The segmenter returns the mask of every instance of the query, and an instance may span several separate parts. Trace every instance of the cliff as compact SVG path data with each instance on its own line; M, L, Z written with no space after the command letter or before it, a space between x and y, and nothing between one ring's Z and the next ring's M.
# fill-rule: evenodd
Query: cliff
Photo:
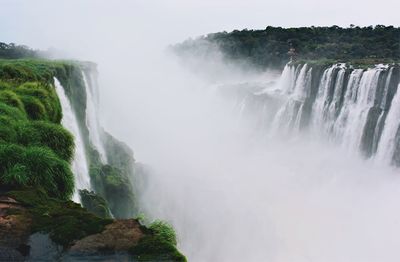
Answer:
M40 59L30 60L0 60L0 261L56 261L85 261L93 259L113 259L157 261L186 261L176 248L176 242L168 238L174 235L167 224L160 228L150 224L148 228L132 217L137 217L132 183L135 163L132 150L99 127L95 114L95 107L90 99L95 99L96 77L96 66L92 62L52 61ZM90 181L88 188L80 186L81 170L76 169L76 153L79 148L82 152L88 169L86 175ZM71 112L63 111L65 101L60 101L58 80L71 105ZM67 129L63 126L68 119L66 113L72 113L76 118L77 130ZM73 195L77 197L84 207L70 200ZM77 141L77 134L81 135L82 141ZM170 234L164 235L166 229Z

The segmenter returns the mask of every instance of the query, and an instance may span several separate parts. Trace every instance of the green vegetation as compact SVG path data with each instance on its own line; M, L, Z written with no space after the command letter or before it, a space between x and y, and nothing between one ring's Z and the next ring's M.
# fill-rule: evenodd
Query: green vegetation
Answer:
M0 182L0 189L18 189L26 187L41 187L49 196L66 200L70 198L73 192L74 180L69 164L72 159L74 150L73 136L59 124L62 116L60 103L54 89L52 75L56 72L55 68L62 66L59 62L25 60L0 60Z
M27 213L19 213L31 219L32 223L32 233L37 232L42 232L49 233L51 239L56 243L66 247L72 244L73 241L81 239L89 235L98 233L103 231L105 226L111 223L112 219L103 219L87 211L78 204L71 201L63 201L55 198L51 198L47 196L46 192L40 189L25 189L22 191L12 191L8 193L8 195L23 204L27 209Z
M215 33L192 40L188 40L173 47L174 50L180 54L196 53L202 55L208 55L205 53L210 51L210 46L216 45L224 56L229 59L248 63L257 67L264 68L268 67L275 68L282 68L289 60L288 52L291 47L295 48L295 53L299 59L311 60L330 59L336 62L350 62L354 60L364 60L363 63L369 62L378 63L391 63L400 61L400 27L378 25L374 27L370 26L366 27L356 27L352 25L348 28L342 28L337 26L325 27L313 27L289 28L273 27L269 26L263 30L247 30Z
M110 135L104 132L104 138L108 164L101 163L99 154L90 142L85 116L86 104L86 92L81 67L92 67L90 63L78 64L70 62L26 59L22 60L0 60L0 192L20 202L25 209L13 209L14 214L19 216L31 225L31 233L39 232L48 233L52 240L68 249L75 241L90 235L102 232L106 226L112 222L109 207L116 218L129 218L135 216L135 204L131 181L134 171L134 162L133 153L130 148ZM74 151L74 142L72 134L63 128L60 123L62 118L62 109L54 87L54 76L61 82L77 115L91 169L91 181L96 193L85 190L79 191L84 208L70 200L74 189L74 177L71 171L71 163ZM160 261L186 261L185 257L176 249L176 237L172 227L163 222L157 221L151 225L149 229L141 228L145 235L130 252L141 261L150 258ZM0 42L0 58L4 56Z
M101 197L92 191L89 191L85 189L83 190L79 190L79 192L81 199L83 207L84 207L89 211L100 217L105 218L111 218L111 214L106 201Z
M150 225L148 230L148 234L140 240L138 244L129 251L139 261L174 261L187 262L186 258L177 250L176 245L176 236L173 228L168 223L161 221L155 221Z
M0 143L0 181L2 187L17 189L27 186L38 187L42 187L49 196L57 197L61 199L68 199L72 196L74 185L73 175L70 169L69 163L57 157L54 152L44 147L25 147L13 144Z
M30 57L36 57L38 56L37 52L36 52L32 50L28 47L23 45L17 45L13 43L8 44L1 42L0 43L0 58L14 59Z
M128 218L134 216L134 207L133 209L134 202L133 191L129 180L126 173L125 175L121 170L110 165L101 165L100 167L96 167L92 166L90 170L90 174L92 183L97 193L105 199L106 199L109 206L111 210L115 217L120 218Z

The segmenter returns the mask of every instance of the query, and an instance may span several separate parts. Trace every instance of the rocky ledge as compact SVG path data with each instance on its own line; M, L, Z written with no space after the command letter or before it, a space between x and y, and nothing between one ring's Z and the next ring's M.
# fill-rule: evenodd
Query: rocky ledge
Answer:
M14 191L0 196L0 261L186 261L185 257L178 252L175 246L156 232L140 224L138 220L134 219L116 220L100 218L89 212L77 204L70 201L61 202L57 200L44 197L39 191Z

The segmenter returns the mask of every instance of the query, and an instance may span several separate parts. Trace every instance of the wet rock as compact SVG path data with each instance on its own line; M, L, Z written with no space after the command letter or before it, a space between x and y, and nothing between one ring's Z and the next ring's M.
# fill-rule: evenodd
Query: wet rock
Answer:
M82 239L77 241L70 249L69 253L72 254L110 254L121 252L126 252L132 247L136 245L140 239L144 236L143 228L137 220L133 219L129 219L125 220L117 220L110 224L106 226L105 230L101 233L88 236Z
M14 199L4 196L0 196L0 261L23 261L25 256L29 253L29 247L25 244L30 234L31 220L26 216L24 216L25 209Z

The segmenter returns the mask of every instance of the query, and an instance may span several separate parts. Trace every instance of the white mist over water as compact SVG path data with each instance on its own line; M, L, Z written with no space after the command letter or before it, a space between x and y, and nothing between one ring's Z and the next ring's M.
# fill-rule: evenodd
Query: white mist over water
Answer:
M78 190L83 189L90 189L90 181L88 163L86 157L83 141L75 114L73 110L69 100L65 93L64 89L58 80L54 77L55 88L61 104L63 115L61 123L66 129L72 133L74 137L75 147L75 152L74 157L72 163L72 171L75 176L75 191L73 197L73 201L80 202Z
M201 262L206 261L269 261L278 262L297 261L359 262L397 261L400 257L398 246L400 239L400 211L398 203L400 196L400 179L398 170L362 159L356 154L350 154L343 148L301 135L288 140L266 139L262 131L253 129L254 123L243 114L240 120L231 103L216 94L207 82L190 75L170 61L170 63L153 63L150 71L143 67L143 78L138 77L131 84L125 83L131 95L114 97L122 107L113 104L120 119L130 119L123 130L117 128L119 121L109 121L109 127L130 143L135 150L136 158L149 166L150 172L139 179L140 188L137 194L141 208L150 218L162 218L172 223L178 234L180 248L188 257L189 261ZM251 100L245 101L241 98L240 103L246 107L252 106ZM265 83L274 79L264 79ZM303 97L298 92L295 97Z

